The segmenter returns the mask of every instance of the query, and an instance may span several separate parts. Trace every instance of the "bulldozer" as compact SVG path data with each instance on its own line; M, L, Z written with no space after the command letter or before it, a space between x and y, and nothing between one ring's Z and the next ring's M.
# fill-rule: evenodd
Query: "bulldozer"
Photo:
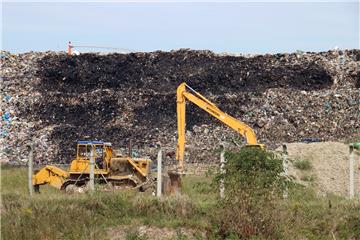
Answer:
M68 172L58 167L49 165L42 168L33 175L33 186L35 192L40 192L40 186L47 184L65 192L84 192L90 180L92 166L94 175L94 182L100 186L104 186L107 189L117 190L126 188L137 189L141 192L155 187L155 179L150 175L151 160L144 158L134 158L130 156L116 156L111 143L102 141L77 141L76 158L71 161Z

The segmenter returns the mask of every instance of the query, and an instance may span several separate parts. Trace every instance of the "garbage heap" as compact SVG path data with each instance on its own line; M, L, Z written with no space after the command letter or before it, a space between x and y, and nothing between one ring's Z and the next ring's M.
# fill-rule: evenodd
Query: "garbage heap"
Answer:
M197 51L182 49L177 51L121 54L109 54L91 53L68 57L65 52L31 52L17 55L6 52L1 53L1 157L2 162L19 163L26 162L29 142L35 143L35 162L42 164L53 162L68 163L74 157L76 139L92 139L110 141L123 152L129 141L133 141L134 155L155 157L158 146L165 148L166 163L171 164L177 138L176 113L176 89L179 83L184 82L213 101L222 110L253 127L258 136L258 141L273 149L284 142L295 142L310 138L319 141L351 141L360 138L360 50L337 50L317 53L309 52L298 52L290 54L258 55L236 55L218 54L208 51ZM192 104L187 104L187 128L186 162L209 163L218 161L217 151L221 145L229 149L238 149L244 142L243 138Z

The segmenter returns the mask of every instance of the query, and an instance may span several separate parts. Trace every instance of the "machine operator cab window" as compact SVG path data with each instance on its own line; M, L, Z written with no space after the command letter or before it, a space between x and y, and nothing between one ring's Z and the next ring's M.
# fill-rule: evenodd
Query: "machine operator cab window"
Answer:
M103 152L104 145L95 145L95 162L98 168L104 168L103 164L104 154L104 150Z
M104 143L100 141L78 141L77 151L77 155L78 159L86 160L90 160L90 159L92 148L93 145L95 149L94 154L94 155L96 166L96 168L103 168L104 150Z

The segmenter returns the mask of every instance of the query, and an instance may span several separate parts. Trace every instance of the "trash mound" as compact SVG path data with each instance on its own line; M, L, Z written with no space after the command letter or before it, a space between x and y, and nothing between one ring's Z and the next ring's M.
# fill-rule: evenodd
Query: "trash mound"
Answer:
M253 91L262 92L270 88L286 88L300 90L317 90L332 87L332 78L323 66L319 65L316 59L305 61L297 61L297 54L271 56L273 55L256 56L252 58L225 56L220 56L208 51L191 51L182 50L174 52L162 52L100 55L90 54L84 54L70 58L66 55L45 56L39 63L40 70L39 75L43 82L39 86L39 92L44 90L79 93L88 92L97 89L147 89L162 93L174 92L174 88L184 81L196 89L203 90L207 93L220 94L218 93L246 92Z
M289 169L289 174L295 177L296 180L302 184L314 186L319 195L335 194L341 196L349 196L349 145L337 142L320 142L318 143L291 143L287 144L290 162ZM359 169L360 165L360 157L358 157L355 167L355 192L360 195L360 173ZM296 165L296 161L309 161L310 165L309 169L300 169Z
M109 141L116 146L126 146L131 139L140 156L148 156L154 160L159 144L171 152L175 150L177 133L176 118L176 88L183 81L206 96L223 110L253 127L258 136L260 142L267 144L270 148L274 148L283 142L294 142L306 137L314 137L324 140L351 140L360 138L360 98L359 79L360 69L359 50L332 51L317 53L302 53L244 56L221 55L206 51L183 50L178 51L122 54L84 54L69 57L63 52L28 53L16 55L6 52L1 52L2 72L1 90L2 98L2 153L0 160L15 162L26 162L27 152L26 144L32 141L36 143L35 159L39 163L59 162L64 163L69 162L75 154L75 142L79 139L93 139ZM206 163L218 161L216 151L221 143L228 148L237 148L243 141L241 137L195 106L189 104L187 108L187 146L186 157L188 162L201 162ZM167 163L172 163L168 157Z

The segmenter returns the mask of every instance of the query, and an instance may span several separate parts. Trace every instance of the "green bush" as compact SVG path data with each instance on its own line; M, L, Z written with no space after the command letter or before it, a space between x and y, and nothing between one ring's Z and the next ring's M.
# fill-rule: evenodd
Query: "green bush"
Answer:
M311 162L309 160L303 159L298 159L294 161L294 166L299 169L302 170L310 170L312 167Z
M271 238L278 238L278 234L277 230L280 216L277 207L278 200L282 198L283 192L288 185L288 181L283 175L282 159L276 155L259 149L249 148L245 148L236 153L228 152L225 155L227 161L225 167L225 173L216 176L216 180L219 186L222 178L225 188L225 199L219 199L220 208L216 218L219 228L219 234L224 238L235 235L240 238L249 239L254 237Z

